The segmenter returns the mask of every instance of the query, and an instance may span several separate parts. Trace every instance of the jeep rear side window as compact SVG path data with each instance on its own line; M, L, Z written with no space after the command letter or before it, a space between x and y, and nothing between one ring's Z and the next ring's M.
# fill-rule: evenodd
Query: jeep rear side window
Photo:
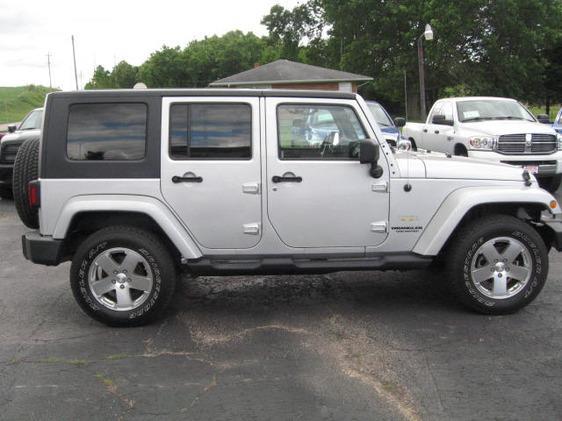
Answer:
M351 107L339 105L314 105L288 104L279 106L277 110L279 149L279 157L283 160L358 160L359 141L368 138L357 116Z
M147 109L146 104L136 103L93 103L88 104L74 104L70 106L67 136L67 155L69 159L95 161L105 160L109 161L120 160L142 160L145 156L146 143Z
M251 133L252 129L251 108L249 104L193 104L172 104L170 110L170 132L169 149L170 157L177 160L192 159L251 159L252 153L251 147L252 137Z

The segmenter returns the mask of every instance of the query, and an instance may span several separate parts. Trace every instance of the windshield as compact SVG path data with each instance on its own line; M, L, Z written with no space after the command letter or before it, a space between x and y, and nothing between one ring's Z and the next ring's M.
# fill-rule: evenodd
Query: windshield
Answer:
M385 127L393 127L394 125L390 118L384 109L379 103L375 102L367 102L368 106L378 124Z
M32 130L41 128L42 118L42 110L35 110L28 114L27 116L19 126L19 130Z
M490 120L524 120L533 122L537 121L534 118L522 105L515 101L501 100L470 100L466 101L461 101L457 103L457 109L460 122L464 122Z

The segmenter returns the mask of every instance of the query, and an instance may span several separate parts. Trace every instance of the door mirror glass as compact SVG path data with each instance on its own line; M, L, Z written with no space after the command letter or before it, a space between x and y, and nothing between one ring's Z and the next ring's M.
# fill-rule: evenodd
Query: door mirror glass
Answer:
M379 145L368 139L360 142L360 151L359 156L361 164L373 164L378 162L379 156Z
M406 119L402 117L397 117L394 119L394 123L396 127L400 128L405 126L406 124Z
M16 125L9 125L8 128L8 132L10 133L14 133L16 131L17 127Z

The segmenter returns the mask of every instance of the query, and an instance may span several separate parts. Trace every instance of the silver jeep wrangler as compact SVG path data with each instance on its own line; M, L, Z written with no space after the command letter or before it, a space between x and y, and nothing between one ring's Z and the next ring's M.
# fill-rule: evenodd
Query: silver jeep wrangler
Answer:
M46 99L42 138L24 143L18 152L14 170L14 192L18 213L25 225L36 230L22 236L24 256L35 263L54 266L71 259L70 282L75 297L82 309L95 319L111 325L140 325L160 316L172 298L179 273L223 275L267 273L319 273L354 270L415 269L433 264L446 270L442 278L462 303L484 314L511 313L533 301L547 279L549 248L562 249L562 211L553 196L538 187L535 177L511 166L434 153L394 150L387 143L362 97L349 93L266 90L129 90L51 93Z

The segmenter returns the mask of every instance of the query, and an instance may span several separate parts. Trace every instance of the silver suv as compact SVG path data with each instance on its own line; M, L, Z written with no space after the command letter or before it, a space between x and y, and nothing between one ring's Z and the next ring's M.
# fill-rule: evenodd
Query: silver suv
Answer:
M59 92L47 95L41 141L27 141L18 152L14 173L16 205L22 221L34 230L22 238L25 257L37 264L56 265L71 259L70 282L76 300L87 314L109 325L139 325L160 316L173 295L179 273L223 275L267 273L311 273L356 270L413 269L434 265L446 270L443 278L463 304L483 313L501 314L515 311L533 300L547 281L549 248L562 249L562 213L556 199L539 187L534 177L515 167L441 154L393 150L388 144L363 98L349 93L267 90L131 90L123 91Z

